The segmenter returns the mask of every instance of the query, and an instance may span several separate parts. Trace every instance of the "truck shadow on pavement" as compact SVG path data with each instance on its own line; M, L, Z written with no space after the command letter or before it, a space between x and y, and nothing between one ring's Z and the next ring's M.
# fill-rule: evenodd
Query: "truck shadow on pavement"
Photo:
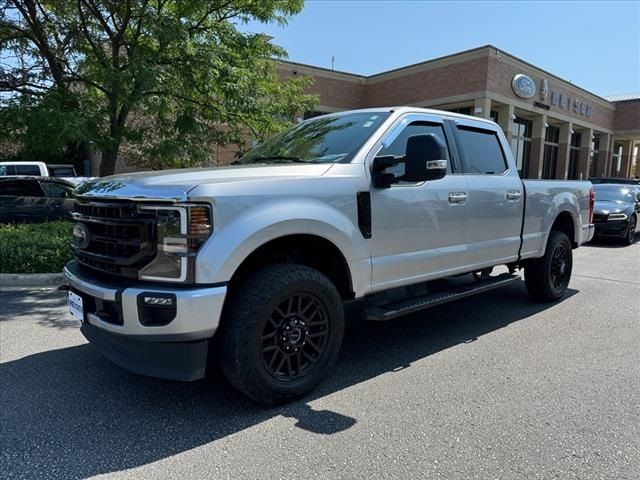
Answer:
M350 428L359 420L328 410L316 410L307 403L384 374L411 367L412 363L451 347L474 341L486 334L527 318L554 305L531 303L522 284L518 282L504 288L456 303L435 308L387 323L372 323L361 320L355 307L347 308L348 324L341 356L329 377L307 398L282 407L266 408L255 404L231 388L217 371L208 380L187 384L134 375L112 364L87 344L40 353L0 364L0 400L2 428L1 474L2 478L83 478L142 466L203 445L259 424L279 415L292 419L295 426L316 434L329 435ZM577 290L569 290L565 299L575 294Z

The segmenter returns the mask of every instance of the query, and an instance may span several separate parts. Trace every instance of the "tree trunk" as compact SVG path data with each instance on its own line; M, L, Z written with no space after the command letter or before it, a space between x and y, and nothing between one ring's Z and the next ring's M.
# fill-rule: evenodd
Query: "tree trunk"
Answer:
M101 178L103 176L113 175L115 171L119 146L110 146L106 147L101 150L100 174Z

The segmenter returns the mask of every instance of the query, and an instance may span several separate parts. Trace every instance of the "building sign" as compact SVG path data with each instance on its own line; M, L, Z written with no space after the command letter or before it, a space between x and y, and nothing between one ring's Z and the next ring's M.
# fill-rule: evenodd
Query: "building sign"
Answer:
M512 87L515 93L520 97L526 99L530 99L535 95L536 91L536 87L534 82L531 78L526 75L522 74L518 74L513 77L512 82Z
M543 101L546 99L548 92L548 83L547 79L543 79L541 82L540 87L540 100Z
M579 99L574 99L558 91L555 90L551 92L551 104L575 113L581 115L591 118L592 114L592 106Z

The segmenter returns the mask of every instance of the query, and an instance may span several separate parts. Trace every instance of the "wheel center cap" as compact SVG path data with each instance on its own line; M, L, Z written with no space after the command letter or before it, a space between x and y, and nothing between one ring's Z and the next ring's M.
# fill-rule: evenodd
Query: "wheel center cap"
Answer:
M301 340L302 336L302 331L298 328L294 328L296 329L291 330L289 334L289 339L291 343L296 344Z
M304 321L294 318L285 323L281 332L281 343L285 348L285 350L289 348L303 346L306 342L308 334L308 329Z

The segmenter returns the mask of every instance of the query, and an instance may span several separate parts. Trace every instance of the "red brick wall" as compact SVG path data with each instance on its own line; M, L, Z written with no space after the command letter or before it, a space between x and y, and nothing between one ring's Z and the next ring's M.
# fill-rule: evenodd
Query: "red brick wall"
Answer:
M615 102L616 110L614 122L614 129L620 131L636 131L640 132L640 99L635 100Z
M488 64L487 57L468 61L398 76L392 74L394 78L387 78L388 74L382 75L378 78L374 77L367 80L366 87L366 103L368 107L414 104L420 101L424 101L484 90L486 89L487 69Z
M320 105L325 106L334 107L338 109L357 109L366 107L364 86L362 82L356 79L340 79L338 74L334 75L328 72L325 74L321 70L317 74L312 75L313 83L308 93L319 95L320 99ZM292 70L280 70L280 75L282 79L289 78L293 76ZM297 74L302 76L307 75L303 69Z

